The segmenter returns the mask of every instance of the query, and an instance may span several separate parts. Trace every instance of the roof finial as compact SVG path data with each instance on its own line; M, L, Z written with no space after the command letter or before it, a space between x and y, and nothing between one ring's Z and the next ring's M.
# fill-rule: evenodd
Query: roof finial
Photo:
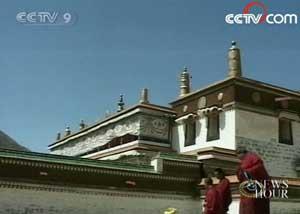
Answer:
M180 76L180 94L179 96L181 97L187 95L189 92L190 94L190 76L187 68L186 65L183 69L183 70Z
M119 112L123 110L124 110L124 106L125 104L123 99L124 95L121 94L120 97L118 104L118 108L117 111Z
M81 130L83 129L86 128L86 125L84 121L85 120L81 120L80 125L79 123L80 129Z
M61 133L59 131L57 134L56 140L59 141L61 138Z
M187 66L184 66L183 71L185 73L189 72L188 71L188 70Z
M240 50L237 46L237 43L234 41L232 41L231 44L232 45L229 50L228 53L228 76L231 77L241 77L242 75L241 63Z
M236 41L232 41L231 43L232 47L231 48L233 48L233 47L236 48L236 43L237 45Z
M141 104L145 104L149 103L148 96L148 90L149 89L145 88L143 89L142 89L140 101Z
M65 136L67 136L71 134L71 131L69 126L67 126L65 130Z

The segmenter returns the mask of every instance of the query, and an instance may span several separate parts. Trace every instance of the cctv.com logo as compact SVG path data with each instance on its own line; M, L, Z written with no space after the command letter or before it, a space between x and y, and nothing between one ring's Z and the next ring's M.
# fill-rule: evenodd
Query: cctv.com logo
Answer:
M283 24L298 24L298 15L296 14L282 14L278 13L276 14L270 13L268 12L268 8L263 3L255 1L256 2L251 2L244 7L243 12L242 14L227 14L225 18L226 23L231 24L268 24L273 25L278 24L276 25ZM262 13L256 14L251 13L251 9L255 7L260 9Z

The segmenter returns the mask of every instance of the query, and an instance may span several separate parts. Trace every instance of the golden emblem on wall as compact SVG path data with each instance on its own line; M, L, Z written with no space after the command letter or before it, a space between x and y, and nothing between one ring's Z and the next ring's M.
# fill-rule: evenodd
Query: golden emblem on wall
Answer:
M174 208L169 208L163 212L165 213L163 214L178 214L176 209Z
M198 103L199 104L197 104L199 109L206 107L207 101L205 96L203 96L199 98Z

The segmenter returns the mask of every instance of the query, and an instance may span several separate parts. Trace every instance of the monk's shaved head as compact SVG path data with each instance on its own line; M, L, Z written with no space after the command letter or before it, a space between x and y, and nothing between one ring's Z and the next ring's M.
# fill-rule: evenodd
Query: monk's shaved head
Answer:
M213 180L209 177L207 179L206 177L204 181L205 185L207 185L208 186L213 184Z
M216 168L214 171L214 175L219 179L223 179L225 177L225 173L224 173L223 169L219 168Z

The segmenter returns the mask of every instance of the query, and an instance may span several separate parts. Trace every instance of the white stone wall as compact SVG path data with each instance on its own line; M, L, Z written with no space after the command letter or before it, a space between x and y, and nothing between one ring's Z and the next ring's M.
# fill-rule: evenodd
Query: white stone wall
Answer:
M220 113L219 119L220 121L220 139L211 141L207 141L207 117L198 118L196 122L196 143L197 144L185 147L184 144L184 124L178 124L173 127L172 145L174 149L180 153L196 154L197 150L208 147L219 147L229 149L235 149L235 114L234 110L227 110Z
M278 117L265 115L253 112L241 110L236 110L236 128L237 126L236 135L236 139L237 145L243 145L251 151L258 153L263 159L265 163L266 167L271 176L294 177L298 177L295 169L295 163L300 157L300 123L294 121L292 122L293 134L294 145L288 145L282 144L278 142L278 132L279 126L278 121Z
M1 197L0 204L0 214L134 214L163 214L163 211L170 207L177 208L179 214L201 214L201 204L199 200L194 200L188 196L178 196L169 194L167 195L161 194L134 192L123 192L103 190L93 190L93 191L80 188L70 190L70 187L66 190L54 191L50 187L48 190L30 189L23 188L23 189L16 188L0 187L0 193Z

